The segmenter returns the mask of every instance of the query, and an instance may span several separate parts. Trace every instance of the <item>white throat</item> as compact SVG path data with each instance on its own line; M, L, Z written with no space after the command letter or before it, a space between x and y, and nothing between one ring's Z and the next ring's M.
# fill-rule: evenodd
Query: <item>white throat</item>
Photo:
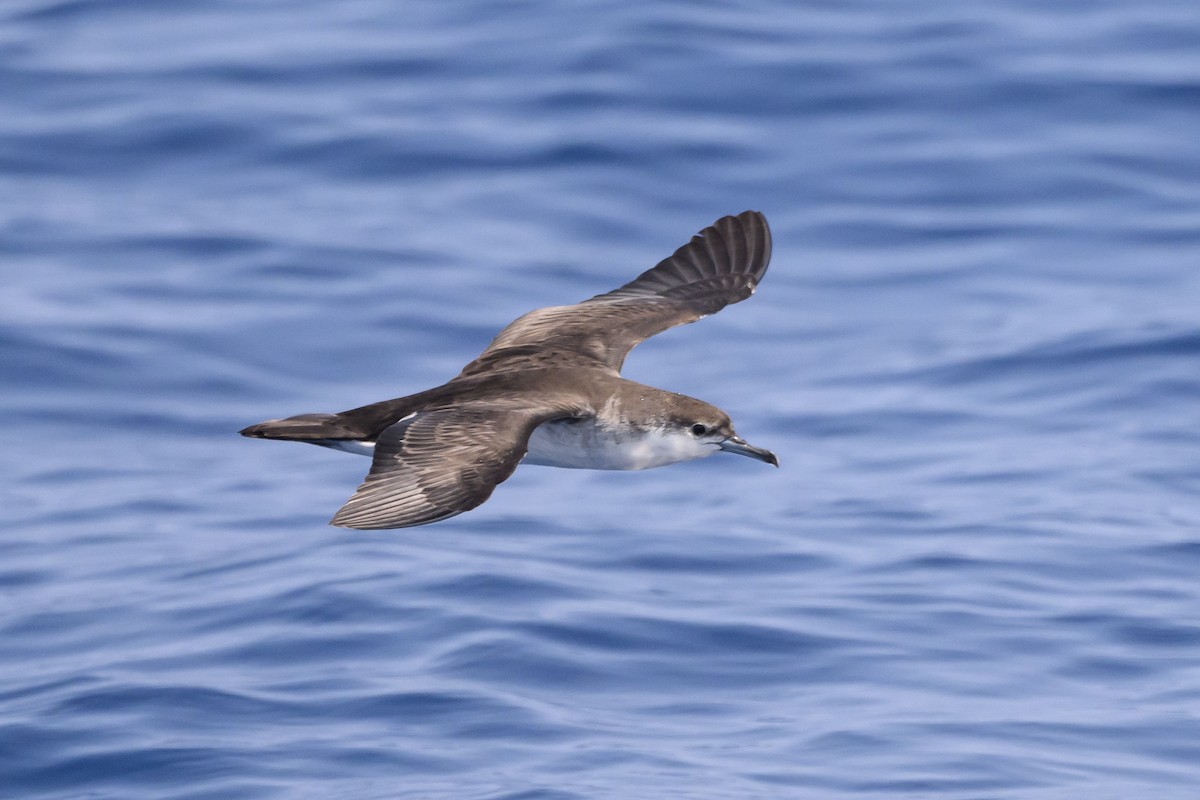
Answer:
M640 470L709 456L718 451L717 443L701 441L686 431L657 428L642 430L618 426L608 427L591 418L574 421L555 421L542 424L533 431L524 463L565 468L612 470Z

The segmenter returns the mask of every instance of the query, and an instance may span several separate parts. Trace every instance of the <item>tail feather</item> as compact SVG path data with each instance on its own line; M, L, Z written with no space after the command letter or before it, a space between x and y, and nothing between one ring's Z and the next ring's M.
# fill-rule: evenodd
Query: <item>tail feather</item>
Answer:
M348 424L345 419L336 414L318 413L300 415L278 420L268 420L248 427L240 431L240 435L255 438L291 440L358 439L365 437L363 432Z

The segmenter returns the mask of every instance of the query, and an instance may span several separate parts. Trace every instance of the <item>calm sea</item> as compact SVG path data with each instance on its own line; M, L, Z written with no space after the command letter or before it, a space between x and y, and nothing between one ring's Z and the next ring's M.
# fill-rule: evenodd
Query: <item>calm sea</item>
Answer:
M1193 0L724 2L4 0L0 23L0 798L487 800L952 798L956 800L1190 800L1200 796L1200 9ZM446 381L507 322L532 307L573 302L627 281L722 214L762 209L776 233L772 269L753 300L642 345L627 363L626 376L709 400L730 411L745 438L780 454L782 470L732 456L631 475L524 467L480 510L431 527L364 534L324 524L365 473L366 459L307 446L240 439L238 428L273 416L344 409Z

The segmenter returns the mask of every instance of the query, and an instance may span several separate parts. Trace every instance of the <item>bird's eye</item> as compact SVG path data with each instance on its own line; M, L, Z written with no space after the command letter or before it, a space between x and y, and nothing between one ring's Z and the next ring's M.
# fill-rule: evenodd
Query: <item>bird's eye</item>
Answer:
M698 437L704 435L708 432L708 428L704 425L699 423L695 423L697 424L692 425L690 430L693 435Z

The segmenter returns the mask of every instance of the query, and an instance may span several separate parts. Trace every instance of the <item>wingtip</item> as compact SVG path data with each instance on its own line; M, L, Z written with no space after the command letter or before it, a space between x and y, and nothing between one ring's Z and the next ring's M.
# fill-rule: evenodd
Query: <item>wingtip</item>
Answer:
M356 524L352 521L346 520L340 511L332 517L327 524L332 527L343 529L356 530L377 530L386 528L397 527L390 525L368 525Z
M362 520L354 520L355 512L349 511L346 505L343 505L328 522L329 526L345 529L365 530L391 526L370 525L364 524Z
M751 209L732 216L735 219L744 224L750 221L758 222L764 228L769 230L769 226L764 213L758 210Z
M729 255L733 262L743 264L741 271L745 271L750 278L751 293L764 276L770 263L772 251L772 237L769 225L764 214L757 210L747 210L738 214L725 217L710 226L720 234L739 240L736 254L732 250Z

